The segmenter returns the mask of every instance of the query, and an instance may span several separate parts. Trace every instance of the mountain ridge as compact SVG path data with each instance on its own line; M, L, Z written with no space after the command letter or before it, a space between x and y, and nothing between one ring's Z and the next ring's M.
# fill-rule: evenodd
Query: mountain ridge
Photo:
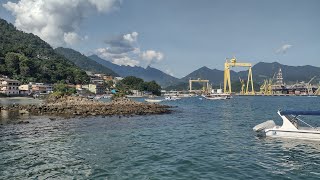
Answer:
M72 62L77 66L82 69L86 71L90 71L96 73L102 73L108 75L114 76L118 76L118 74L114 72L114 71L107 67L103 66L95 61L94 61L86 56L75 50L68 48L59 47L55 49L55 52L63 56Z
M123 77L131 76L135 76L141 78L145 81L150 81L154 80L158 83L163 87L175 84L181 80L177 78L167 74L158 69L149 66L145 68L138 66L130 67L132 66L121 66L113 63L109 61L103 59L96 55L90 55L92 56L87 56L91 59L102 65L111 69L118 74Z
M320 81L320 67L317 67L309 65L297 66L285 65L275 61L276 62L259 62L252 67L253 77L254 82L258 84L262 84L265 79L273 78L274 74L278 73L279 68L283 69L282 70L283 76L285 82L292 83L299 81L309 81L313 76L317 76ZM174 87L175 85L179 86L183 83L188 83L188 79L208 79L212 83L216 85L223 84L224 72L223 70L215 69L217 68L212 69L206 66L203 66L198 69L179 79L180 78L173 77L170 82L164 81L160 82L161 86L166 87L170 86ZM93 59L97 62L108 67L116 72L121 75L126 76L133 75L141 78L148 81L152 80L159 81L159 78L152 76L147 77L139 73L146 74L146 70L149 74L153 74L152 70L153 71L158 71L161 75L161 71L155 68L149 67L145 68L139 67L120 66L108 61L101 58L96 55L89 56L89 58ZM240 77L246 81L247 79L248 70L241 71L237 72L230 69L231 81L234 82L238 82ZM128 68L131 69L128 72ZM135 69L135 71L131 70Z

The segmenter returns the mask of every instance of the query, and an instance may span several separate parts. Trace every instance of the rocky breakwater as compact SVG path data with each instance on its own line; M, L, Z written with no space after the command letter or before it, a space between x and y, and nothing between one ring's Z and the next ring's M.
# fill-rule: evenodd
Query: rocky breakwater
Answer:
M124 115L139 115L158 114L171 113L170 106L161 105L157 104L149 104L133 101L129 99L124 98L120 98L107 103L88 99L83 97L75 97L71 96L55 97L51 96L43 103L39 105L22 105L0 106L1 110L19 110L20 114L28 113L32 115L43 115L66 116L95 116L99 115L101 116Z

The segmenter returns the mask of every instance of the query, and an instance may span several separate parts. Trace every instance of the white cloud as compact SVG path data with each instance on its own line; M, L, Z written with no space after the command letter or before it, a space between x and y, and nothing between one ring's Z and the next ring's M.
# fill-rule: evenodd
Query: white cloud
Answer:
M76 33L74 32L70 32L68 33L64 33L64 40L67 44L72 45L76 44L83 39Z
M143 66L143 67L160 62L164 57L163 53L159 52L153 50L141 51L137 42L139 33L135 32L124 34L117 36L109 38L105 41L108 47L99 48L94 51L97 55L107 60L119 65L139 66Z
M281 54L286 54L288 50L289 49L293 46L289 44L284 44L284 45L280 47L280 48L276 50L276 53Z
M113 5L119 2L119 3L122 1L114 0L89 0L90 3L96 6L96 9L100 12L107 12L111 10L112 9L118 9L116 8L118 7Z
M138 33L136 32L132 32L131 34L127 34L123 35L123 39L129 41L130 43L135 42L137 41Z
M142 52L141 55L142 60L145 60L147 62L147 66L151 65L152 64L160 62L163 58L164 57L163 53L152 50L149 50Z
M26 32L35 34L47 42L54 47L66 45L71 45L87 38L79 36L77 32L82 21L91 14L97 12L107 12L115 9L122 0L51 0L20 0L17 2L8 2L2 5L16 17L15 24L17 28Z
M141 56L143 60L151 61L152 60L157 60L159 61L163 59L163 54L161 52L157 52L153 50L148 50L143 52L142 52Z
M127 56L125 56L121 58L117 58L113 59L113 63L115 64L122 65L128 65L134 67L132 66L136 66L139 65L139 61L135 60L132 59Z
M100 48L95 50L95 54L96 54L104 59L108 60L115 64L120 65L124 65L132 66L137 66L141 63L137 60L135 60L129 57L130 56L126 53L117 54L113 54L109 52L109 48Z

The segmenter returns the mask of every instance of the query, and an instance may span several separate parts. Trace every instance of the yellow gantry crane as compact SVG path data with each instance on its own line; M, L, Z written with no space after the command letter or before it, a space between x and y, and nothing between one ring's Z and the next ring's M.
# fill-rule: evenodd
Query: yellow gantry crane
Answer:
M273 80L275 79L275 75L277 74L274 74L273 77L268 80L269 79L265 79L263 84L261 85L260 90L260 94L268 95L272 95L273 91L272 93Z
M319 97L320 93L320 84L318 88L315 92L314 95L318 95Z
M252 74L252 70L251 67L252 67L251 63L238 63L235 57L231 59L230 60L229 62L228 58L225 63L224 76L224 93L228 93L230 94L232 92L230 76L230 68L233 67L247 67L249 68L248 77L247 85L246 87L245 94L255 94L253 84ZM249 85L251 82L251 92L249 92Z
M307 84L306 83L308 94L309 95L313 95L314 94L312 88L311 82L317 77L315 75L314 78L313 76Z
M196 80L194 80L190 79L189 82L189 92L194 92L194 90L192 90L192 83L195 82L203 83L203 90L201 90L205 93L208 93L209 89L209 80L203 80L199 78Z
M241 89L240 94L243 95L245 94L245 81L239 77L239 80L241 84Z

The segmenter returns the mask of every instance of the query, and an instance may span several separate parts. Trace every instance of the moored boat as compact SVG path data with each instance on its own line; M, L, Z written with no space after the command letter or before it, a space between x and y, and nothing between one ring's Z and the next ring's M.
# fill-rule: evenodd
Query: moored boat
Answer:
M229 99L231 98L230 94L228 94L220 93L222 94L218 93L220 94L215 94L203 95L204 98L210 100L224 100Z
M165 97L165 100L169 101L173 101L181 99L180 97L174 96L169 96Z
M282 119L283 123L281 126L276 125L273 120L269 120L254 127L253 129L257 134L259 136L275 137L290 138L299 139L316 140L320 140L320 127L314 127L304 121L304 120L300 119L300 116L320 116L320 111L280 111L280 110L277 112Z
M146 102L154 103L158 103L164 101L161 99L145 99Z

